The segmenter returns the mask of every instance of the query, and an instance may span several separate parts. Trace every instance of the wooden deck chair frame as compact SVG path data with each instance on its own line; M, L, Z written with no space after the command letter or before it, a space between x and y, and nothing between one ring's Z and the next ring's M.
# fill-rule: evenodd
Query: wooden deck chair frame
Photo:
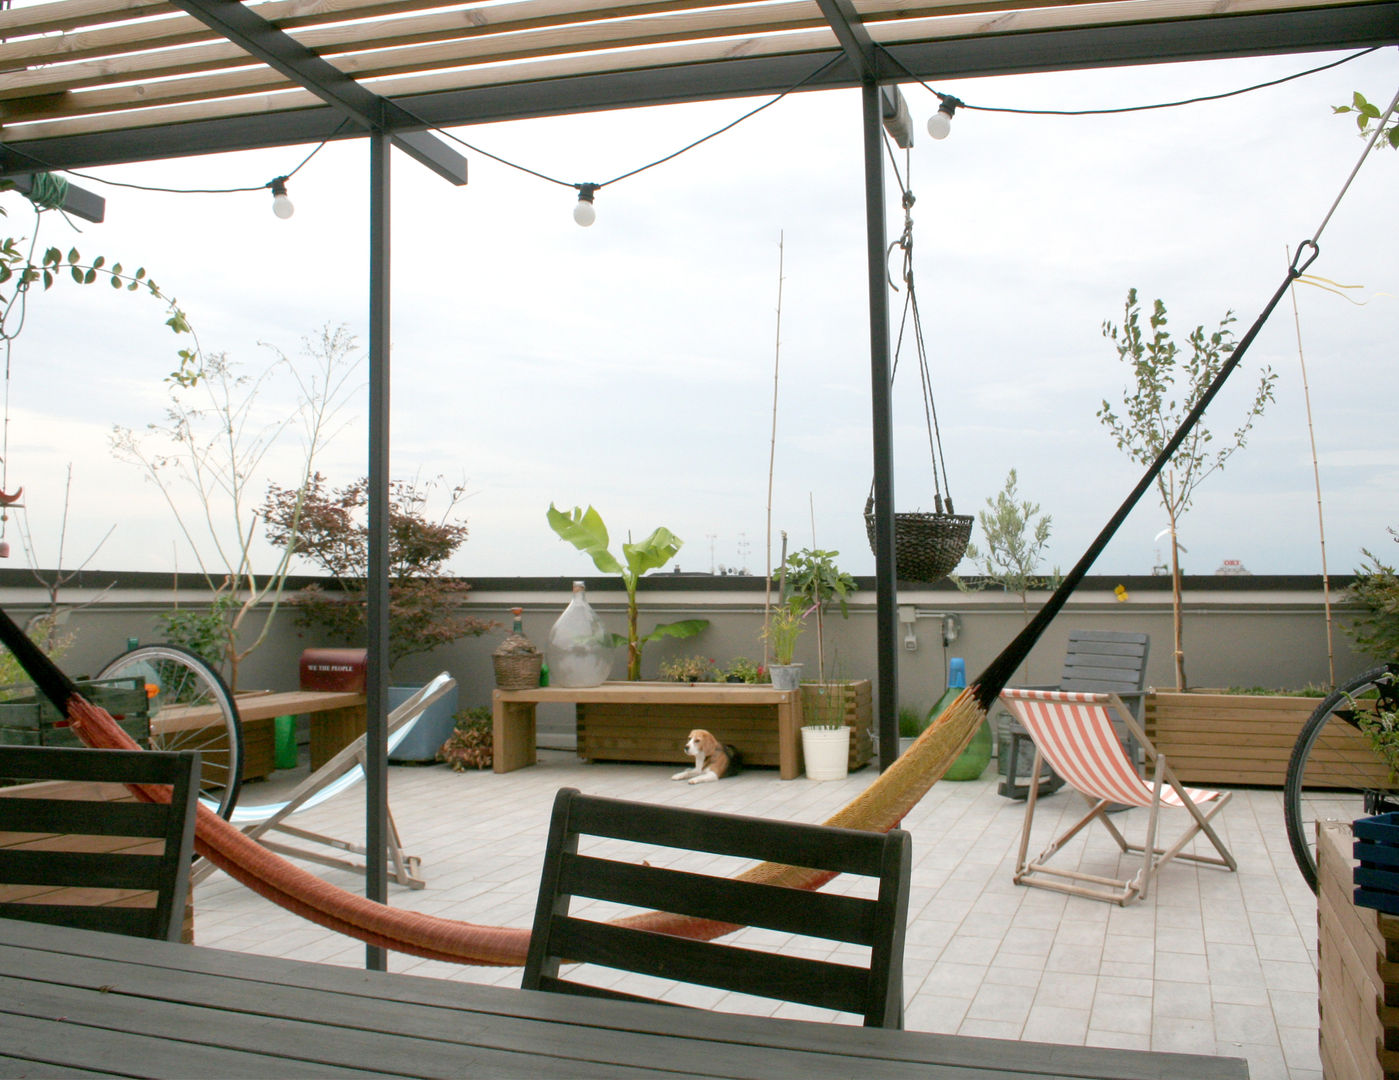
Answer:
M560 963L581 963L861 1015L866 1026L902 1027L902 960L911 868L911 839L902 829L885 834L587 796L565 788L556 795L532 934L522 984L523 988L636 1001L656 1000L595 985L561 972ZM829 960L736 944L695 940L634 925L594 921L570 913L574 898L665 911L696 919L773 930L784 943L790 934L863 947ZM876 898L798 889L660 865L657 847L764 861L777 859L790 864L871 878L879 882ZM579 835L640 846L589 845L586 854L579 854ZM857 963L868 948L868 963Z
M0 776L25 782L0 800L0 832L18 835L14 844L0 844L0 883L8 900L0 905L1 917L179 942L187 903L201 760L197 751L105 750L0 745ZM91 797L94 784L170 785L170 802L113 801ZM142 903L153 893L154 904Z
M286 823L290 815L313 807L363 783L366 773L366 735L361 735L301 782L283 803L235 807L229 821L271 851L323 865L366 872L368 854L366 846ZM388 717L388 749L390 753L409 733L427 708L451 690L456 682L443 672L393 710ZM419 857L407 855L390 808L386 817L386 845L389 872L395 882L416 889L426 887ZM266 834L275 831L307 843L358 856L356 860L273 839ZM202 880L214 870L207 862L194 869L194 881Z
M1124 904L1148 896L1154 878L1167 863L1177 858L1237 870L1237 862L1211 823L1233 793L1184 787L1117 695L1006 689L1000 697L1034 739L1036 749L1014 882ZM1045 761L1090 802L1090 811L1059 835L1033 860L1027 859L1041 767ZM1117 879L1046 866L1073 837L1095 820L1103 825L1123 853L1142 853L1142 866L1132 878ZM1114 803L1149 808L1145 841L1140 845L1130 844L1106 814ZM1161 808L1180 807L1192 820L1185 831L1168 849L1156 846ZM1127 730L1142 748L1154 780L1143 780L1123 749L1113 723ZM1184 848L1199 834L1208 838L1218 855L1184 852Z

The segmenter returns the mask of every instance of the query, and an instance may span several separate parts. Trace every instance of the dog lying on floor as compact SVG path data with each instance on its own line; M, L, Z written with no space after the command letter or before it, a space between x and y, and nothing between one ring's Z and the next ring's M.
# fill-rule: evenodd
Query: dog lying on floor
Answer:
M691 784L714 782L726 776L733 776L741 769L741 756L733 746L722 744L708 730L696 729L690 732L684 747L684 752L695 760L695 766L673 775L671 780L687 780Z

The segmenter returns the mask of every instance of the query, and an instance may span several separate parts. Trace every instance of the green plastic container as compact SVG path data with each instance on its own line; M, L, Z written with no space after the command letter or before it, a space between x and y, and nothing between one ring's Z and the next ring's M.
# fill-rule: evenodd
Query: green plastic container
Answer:
M281 715L274 719L274 765L276 769L292 769L298 766L298 750L296 740L296 717L292 715Z
M945 780L966 781L979 779L990 761L993 745L993 738L989 722L984 719L968 746L951 765L943 776ZM929 722L959 697L966 686L965 661L955 657L949 660L948 688L929 714Z

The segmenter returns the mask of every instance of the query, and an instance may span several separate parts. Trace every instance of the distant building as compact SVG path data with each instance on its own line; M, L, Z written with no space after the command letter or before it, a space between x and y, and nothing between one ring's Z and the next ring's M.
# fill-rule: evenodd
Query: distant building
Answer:
M1250 571L1245 568L1240 560L1234 559L1225 559L1215 573L1220 576L1229 575L1252 576Z

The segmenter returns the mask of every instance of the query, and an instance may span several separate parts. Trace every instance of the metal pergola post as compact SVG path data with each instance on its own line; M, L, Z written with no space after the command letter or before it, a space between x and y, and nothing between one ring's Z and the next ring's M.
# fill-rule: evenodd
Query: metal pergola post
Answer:
M876 587L876 648L878 699L876 722L881 770L889 767L898 755L897 700L898 687L897 588L893 520L894 490L893 475L891 367L890 351L883 157L883 112L880 88L871 81L862 88L862 103L866 209L874 491Z
M382 904L387 899L386 824L388 814L386 749L389 622L388 574L390 425L390 337L391 315L390 272L391 237L390 198L390 136L378 131L370 136L370 276L369 355L367 632L367 747L372 749L366 756L366 897ZM384 971L387 962L383 947L366 946L366 967Z

